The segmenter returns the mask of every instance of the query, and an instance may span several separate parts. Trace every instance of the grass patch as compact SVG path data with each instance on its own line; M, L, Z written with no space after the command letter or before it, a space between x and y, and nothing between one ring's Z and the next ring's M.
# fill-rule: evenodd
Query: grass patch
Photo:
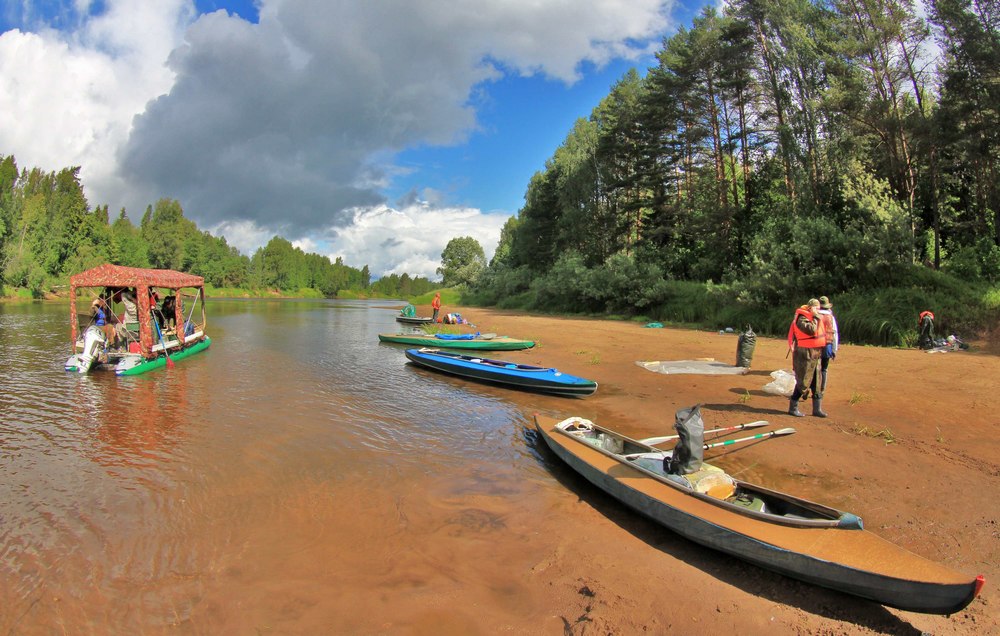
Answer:
M751 400L751 396L748 390L745 390L743 395L738 398L738 403L743 404L747 404Z
M886 445L896 443L895 437L891 430L887 428L876 431L864 426L855 426L852 430L855 434L871 438L884 440Z
M867 394L854 391L848 403L852 406L855 406L861 404L871 401L871 396Z
M443 288L431 291L425 294L408 299L412 305L429 305L433 299L436 292L441 292L442 314L447 313L446 305L457 306L463 306L462 297L462 289L455 287L453 288Z

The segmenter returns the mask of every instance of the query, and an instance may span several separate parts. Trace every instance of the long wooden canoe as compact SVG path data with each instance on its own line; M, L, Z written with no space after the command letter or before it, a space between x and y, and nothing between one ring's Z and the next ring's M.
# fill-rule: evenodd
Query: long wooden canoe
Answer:
M598 386L596 382L561 372L554 368L542 367L486 358L450 351L422 348L406 350L405 355L413 363L426 368L466 378L526 390L569 396L584 396L593 394Z
M785 575L904 610L934 614L952 614L964 608L981 592L984 576L973 577L920 556L864 530L860 517L735 479L706 464L698 474L684 477L665 474L662 458L670 453L575 417L561 421L536 414L535 426L550 449L589 481L637 511L693 541Z
M432 348L436 347L472 350L518 350L531 348L536 344L532 341L516 339L505 336L496 336L489 338L471 334L459 337L447 334L378 334L379 340L385 342Z

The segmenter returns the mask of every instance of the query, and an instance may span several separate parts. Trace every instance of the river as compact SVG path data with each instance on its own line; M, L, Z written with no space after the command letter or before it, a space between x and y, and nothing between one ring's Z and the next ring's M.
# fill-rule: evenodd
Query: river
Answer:
M469 588L502 616L530 603L519 580L537 557L518 547L532 532L531 519L548 511L550 494L565 491L552 475L552 458L539 450L529 429L532 410L566 400L502 390L436 374L407 364L402 347L378 343L377 333L397 330L392 303L359 301L209 300L207 331L214 341L209 350L165 369L126 379L102 372L83 376L62 370L69 351L68 304L55 302L0 303L0 633L140 634L159 633L376 633L419 623L430 629ZM462 620L478 624L475 609Z

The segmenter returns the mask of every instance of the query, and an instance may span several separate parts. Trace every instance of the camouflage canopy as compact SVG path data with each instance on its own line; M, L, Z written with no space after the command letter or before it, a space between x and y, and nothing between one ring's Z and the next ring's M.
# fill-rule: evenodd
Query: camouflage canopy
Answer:
M110 264L105 264L69 277L71 287L160 287L174 289L189 287L201 288L204 284L204 277L163 269L150 269L127 267Z
M127 267L110 264L105 264L70 277L71 290L70 299L71 331L71 342L76 343L79 334L86 326L81 327L77 310L77 288L105 288L102 293L108 293L107 303L121 302L118 292L127 288L134 288L138 322L140 352L144 358L150 359L157 356L152 350L155 340L164 341L159 329L166 326L166 319L181 327L179 337L183 342L185 321L182 294L173 294L164 300L164 306L157 308L158 297L153 294L154 288L163 288L176 291L186 288L196 288L202 311L201 328L205 326L204 299L204 277L171 270ZM157 323L153 317L153 311L158 311ZM172 308L167 310L167 299L172 303Z

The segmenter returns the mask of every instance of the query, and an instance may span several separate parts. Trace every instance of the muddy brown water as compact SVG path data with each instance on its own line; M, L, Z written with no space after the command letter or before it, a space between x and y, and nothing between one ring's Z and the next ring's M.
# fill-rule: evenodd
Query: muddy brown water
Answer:
M399 329L385 302L215 300L208 303L211 349L167 369L125 379L106 372L80 376L62 370L68 352L68 304L45 302L0 305L0 633L221 633L296 633L376 631L398 625L400 608L415 606L446 613L448 596L468 587L480 587L499 604L519 608L524 601L514 561L533 558L517 550L518 537L531 532L529 518L546 510L545 492L562 491L527 430L536 404L566 404L564 399L511 392L426 372L407 363L403 347L380 344L376 334Z
M790 418L785 399L762 392L771 370L788 367L784 340L759 338L752 373L740 376L664 376L635 365L636 360L733 359L735 337L683 329L650 330L624 322L558 318L469 309L484 330L540 342L530 351L499 353L498 358L561 369L600 382L598 393L582 400L542 396L473 383L412 367L399 346L378 343L377 333L399 329L388 303L328 301L244 301L209 299L210 350L165 369L134 378L68 374L67 303L0 303L0 634L574 634L1000 634L993 587L998 566L995 492L1000 487L994 413L999 358L978 353L930 356L922 352L843 346L826 403L830 418ZM959 614L943 617L905 613L786 578L693 544L633 512L588 484L541 446L530 428L531 414L586 417L637 438L669 433L676 409L702 402L707 425L724 426L762 418L800 431L779 441L741 445L710 460L739 477L862 515L868 529L918 554L988 580L984 594ZM892 443L872 434L892 427Z

